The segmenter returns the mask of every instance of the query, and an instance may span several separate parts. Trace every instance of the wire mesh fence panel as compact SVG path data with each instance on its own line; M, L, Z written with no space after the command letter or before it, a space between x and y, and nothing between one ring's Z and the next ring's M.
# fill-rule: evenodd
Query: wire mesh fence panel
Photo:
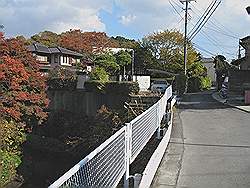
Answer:
M57 187L64 188L73 187L116 187L123 175L125 171L125 127L124 127L105 142L71 169L55 182L49 188Z
M131 121L132 127L132 139L131 158L131 163L132 163L143 148L152 136L157 128L158 126L158 116L157 118L158 103L157 103L150 108L144 113L142 115L139 119L134 119L136 120Z
M166 111L167 103L168 99L172 96L172 88L171 86L167 88L165 93L161 99L147 110L138 116L125 126L113 135L96 149L67 172L50 186L49 188L55 188L59 187L62 188L89 187L93 188L102 187L116 187L124 174L126 178L129 178L129 166L135 159L150 139L154 133L160 126L160 122Z

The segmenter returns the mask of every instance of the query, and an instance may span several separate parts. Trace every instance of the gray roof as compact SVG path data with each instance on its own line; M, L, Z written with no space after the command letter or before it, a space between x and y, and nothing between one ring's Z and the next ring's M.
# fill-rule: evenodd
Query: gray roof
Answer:
M213 63L214 59L212 58L208 58L202 57L201 62L204 63Z
M53 54L58 53L64 54L72 56L83 57L83 55L77 52L63 48L58 46L54 47L48 47L42 44L38 43L34 43L32 44L27 47L29 51L34 52L49 54Z

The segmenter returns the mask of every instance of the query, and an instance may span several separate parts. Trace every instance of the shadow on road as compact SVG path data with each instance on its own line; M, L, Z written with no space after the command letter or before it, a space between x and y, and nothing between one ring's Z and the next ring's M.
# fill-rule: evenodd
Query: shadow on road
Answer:
M207 91L196 93L188 93L182 96L182 97L178 106L179 109L195 109L200 110L217 109L223 109L230 108L230 106L222 104L218 102L212 98L212 94L214 91L210 90L212 91Z

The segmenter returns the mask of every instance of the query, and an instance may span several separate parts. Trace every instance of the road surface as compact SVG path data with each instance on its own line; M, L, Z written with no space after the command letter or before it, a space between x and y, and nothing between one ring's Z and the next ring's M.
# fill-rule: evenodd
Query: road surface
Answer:
M250 114L224 105L217 102L211 97L211 92L204 92L196 94L189 94L184 97L178 107L175 118L173 130L170 143L155 177L152 187L181 188L250 188Z

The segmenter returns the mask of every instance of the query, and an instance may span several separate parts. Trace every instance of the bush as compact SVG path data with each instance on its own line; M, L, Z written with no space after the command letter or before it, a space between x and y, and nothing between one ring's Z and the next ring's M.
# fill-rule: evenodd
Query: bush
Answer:
M84 86L87 91L100 93L104 93L105 91L105 83L97 80L94 80L90 81L86 81L84 84Z
M211 78L206 76L207 77L202 77L201 80L201 86L202 90L207 90L211 88L212 84Z
M176 88L178 95L182 95L185 91L186 84L187 80L187 77L183 74L179 74L181 75L176 76Z
M86 81L84 87L85 85L86 90L96 92L100 92L109 94L113 94L122 95L126 96L130 94L137 94L139 91L139 84L136 82L108 82L104 83L100 81Z
M192 77L188 79L188 92L192 93L201 91L201 78L199 77Z
M210 89L212 85L211 79L208 77L198 76L200 77L193 77L189 78L188 83L188 92L197 92L205 90Z
M100 67L96 67L91 73L90 75L90 79L93 80L98 80L102 82L107 82L109 80L109 76L107 72L106 72L104 68Z
M21 158L19 154L6 151L0 150L0 187L3 187L15 177L16 173L16 169L21 163Z
M21 156L20 145L24 142L26 138L24 132L24 127L13 122L8 122L5 120L0 120L0 187L2 187L14 178L16 174L16 168L20 165L21 161Z
M13 122L8 122L5 120L0 120L0 146L1 150L11 152L18 152L20 149L20 145L24 142L26 138L24 132L24 127Z
M106 85L106 92L112 94L122 94L126 95L131 94L138 94L139 90L139 84L136 82L122 81L124 82L108 82Z

